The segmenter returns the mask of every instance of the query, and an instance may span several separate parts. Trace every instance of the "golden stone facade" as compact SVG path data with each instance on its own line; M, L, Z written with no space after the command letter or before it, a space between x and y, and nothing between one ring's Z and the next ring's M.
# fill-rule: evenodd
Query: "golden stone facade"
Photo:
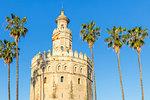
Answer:
M64 11L61 11L61 15L56 19L57 27L53 32L53 51L52 55L50 49L46 54L45 50L41 55L41 53L37 54L32 60L31 73L31 81L30 96L30 100L93 100L93 90L92 71L92 63L88 56L85 54L83 55L80 51L79 55L77 51L73 52L72 49L72 33L70 29L68 29L68 24L70 20L64 15Z

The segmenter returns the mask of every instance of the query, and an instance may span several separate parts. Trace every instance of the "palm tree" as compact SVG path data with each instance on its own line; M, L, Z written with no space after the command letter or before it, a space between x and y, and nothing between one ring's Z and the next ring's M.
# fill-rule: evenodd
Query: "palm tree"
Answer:
M142 75L141 64L140 57L141 47L146 43L144 41L145 37L148 37L148 32L147 34L148 29L147 28L143 29L142 28L142 27L136 27L132 29L130 29L127 31L128 33L129 34L122 36L126 39L124 41L126 42L127 40L127 45L128 45L132 48L136 50L138 54L139 67L140 73L141 87L142 100L144 100L143 85L142 79Z
M84 41L88 42L89 46L89 48L91 48L92 63L93 68L93 72L94 86L95 100L97 100L96 92L96 88L95 75L94 63L93 52L93 46L96 41L97 40L98 40L99 35L100 37L100 27L96 27L96 23L92 21L90 22L92 23L82 24L82 30L80 32L80 36L82 36L82 41Z
M8 67L8 96L9 100L11 99L10 94L10 63L14 62L13 61L13 58L17 57L16 56L16 52L15 54L16 48L15 49L16 43L14 42L11 43L10 41L4 40L4 42L0 41L1 45L0 46L0 59L4 59L6 65L7 63Z
M25 17L21 19L17 16L16 16L13 14L11 14L11 18L10 19L7 15L6 17L7 25L5 29L11 30L10 31L10 36L11 36L15 39L16 45L16 52L17 66L17 80L16 95L16 100L18 100L18 95L19 81L19 72L18 57L18 41L22 35L24 38L26 34L28 30L28 29L24 27L25 22L27 22L27 18Z
M118 64L119 72L120 80L122 95L122 99L124 100L124 94L122 81L121 72L120 64L119 57L120 49L123 45L124 42L122 41L125 39L122 38L122 34L125 30L126 32L126 28L122 28L121 26L118 28L114 26L113 25L113 29L112 30L107 28L108 33L110 36L110 37L105 39L105 43L108 43L108 48L112 47L113 45L113 49L115 49L116 54L117 52Z

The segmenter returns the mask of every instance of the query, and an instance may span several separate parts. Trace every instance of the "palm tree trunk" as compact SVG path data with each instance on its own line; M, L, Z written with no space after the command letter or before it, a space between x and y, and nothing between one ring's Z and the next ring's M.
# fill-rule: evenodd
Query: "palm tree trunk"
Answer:
M118 64L119 71L120 81L122 94L122 100L124 100L124 94L122 81L121 72L120 64L119 57L119 52L117 52Z
M141 88L142 100L144 100L143 85L142 78L142 73L141 66L140 55L138 51L138 59L139 63L140 75L141 84Z
M44 100L44 70L43 72L43 100Z
M95 76L94 63L93 50L92 46L91 49L92 60L93 72L94 87L95 100L97 100L96 91L96 85Z
M19 85L19 72L18 59L18 40L16 38L16 53L17 65L17 81L16 94L16 100L18 100L18 96L19 90L18 91L19 87L18 89Z
M10 63L8 63L8 94L9 100L10 100Z

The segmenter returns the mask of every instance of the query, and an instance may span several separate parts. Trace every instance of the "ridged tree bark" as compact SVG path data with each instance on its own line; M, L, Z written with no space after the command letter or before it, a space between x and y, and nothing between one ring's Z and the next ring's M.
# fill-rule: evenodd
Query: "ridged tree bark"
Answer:
M16 53L17 65L17 79L16 83L17 81L16 92L16 100L18 100L19 96L18 98L19 94L19 71L18 58L18 39L15 39L16 45Z
M9 100L11 99L10 94L10 63L8 63L8 94Z
M122 81L121 72L120 64L119 57L119 52L117 52L118 64L119 73L120 79L121 88L122 94L122 100L124 100L124 94Z
M91 51L92 61L93 71L93 75L94 87L95 100L97 100L96 89L96 84L95 75L94 62L93 52L93 48L91 46Z
M144 96L143 87L142 77L142 73L141 64L139 51L138 53L137 51L138 55L139 66L140 74L140 78L141 84L141 88L142 100L144 100Z

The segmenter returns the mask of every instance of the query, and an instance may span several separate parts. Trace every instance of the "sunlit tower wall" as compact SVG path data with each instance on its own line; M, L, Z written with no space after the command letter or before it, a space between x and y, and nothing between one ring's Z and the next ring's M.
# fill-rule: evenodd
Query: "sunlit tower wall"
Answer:
M64 14L64 11L61 11L61 15L56 19L57 27L53 32L53 38L52 36L53 44L53 50L52 54L51 51L40 53L40 51L34 58L33 56L31 67L31 81L30 96L30 100L80 100L93 100L93 87L92 74L93 70L92 67L92 63L89 57L81 52L79 54L77 51L73 52L72 49L72 33L70 29L68 29L68 25L70 21Z

